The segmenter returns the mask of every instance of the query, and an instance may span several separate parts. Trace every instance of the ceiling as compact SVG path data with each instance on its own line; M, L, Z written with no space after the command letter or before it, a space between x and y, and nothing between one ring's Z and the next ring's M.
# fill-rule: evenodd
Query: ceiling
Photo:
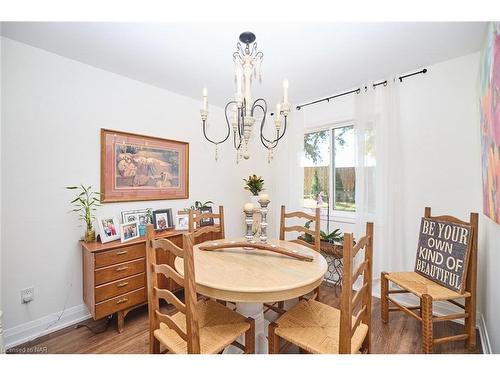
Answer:
M209 103L222 106L234 95L233 67L232 56L239 34L248 29L256 34L259 48L264 54L262 85L254 84L254 97L261 96L275 103L281 99L283 77L290 80L289 99L295 104L329 95L356 86L362 82L378 80L394 73L403 73L449 59L477 51L481 48L487 24L478 22L346 23L178 23L18 22L3 22L1 31L4 36L109 71L190 97L200 99L203 86L208 86Z

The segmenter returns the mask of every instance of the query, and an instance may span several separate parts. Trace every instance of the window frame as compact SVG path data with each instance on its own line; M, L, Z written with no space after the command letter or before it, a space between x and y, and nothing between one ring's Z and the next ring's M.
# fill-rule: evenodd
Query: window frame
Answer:
M343 121L320 126L308 128L304 129L303 138L304 138L306 134L314 133L327 130L330 134L329 138L330 156L329 171L330 175L329 194L329 212L330 219L339 222L354 223L356 218L356 211L351 211L337 210L333 209L334 205L334 196L335 176L334 172L335 164L333 149L334 145L333 133L334 129L352 126L355 133L356 131L356 126L354 120L346 120L348 121ZM328 213L324 213L322 209L321 215L322 219L327 219Z

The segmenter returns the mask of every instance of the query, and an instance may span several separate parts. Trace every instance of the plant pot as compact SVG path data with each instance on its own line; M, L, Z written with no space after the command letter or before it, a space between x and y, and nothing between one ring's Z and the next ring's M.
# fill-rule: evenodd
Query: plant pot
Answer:
M86 230L85 233L84 238L84 242L88 243L89 242L93 242L97 239L96 238L95 230L93 229L89 230Z

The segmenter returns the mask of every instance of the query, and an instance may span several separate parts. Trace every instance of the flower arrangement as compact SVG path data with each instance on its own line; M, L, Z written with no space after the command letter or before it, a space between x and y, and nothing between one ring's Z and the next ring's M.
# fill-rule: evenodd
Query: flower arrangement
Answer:
M249 190L254 196L258 196L261 191L264 190L264 181L261 176L258 176L254 174L254 175L249 176L248 179L243 179L245 182L245 190Z
M79 186L67 186L66 189L71 190L78 190L75 198L70 202L73 206L72 212L76 212L81 220L85 222L86 228L84 239L85 242L90 242L95 241L95 231L92 224L95 219L93 213L100 204L101 193L92 191L91 186L86 187L82 184Z

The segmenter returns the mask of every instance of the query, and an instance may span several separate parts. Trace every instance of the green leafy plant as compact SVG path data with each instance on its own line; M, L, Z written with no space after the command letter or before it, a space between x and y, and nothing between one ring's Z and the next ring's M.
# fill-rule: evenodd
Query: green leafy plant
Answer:
M204 202L199 201L195 201L194 205L193 205L188 209L195 210L200 210L212 207L213 201L207 201L203 203Z
M71 190L77 190L77 194L75 198L70 202L73 206L73 209L70 211L77 213L79 218L85 222L87 232L93 230L92 224L95 219L93 213L99 205L101 206L100 202L101 194L98 192L93 192L91 186L86 187L82 184L79 186L67 186L66 189Z
M326 232L322 231L320 231L320 238L322 241L326 241L335 244L342 245L343 243L344 237L339 227L333 231L332 232L327 234ZM305 241L309 243L314 243L312 235L305 233L303 237L304 241ZM312 220L306 222L304 226L309 230L311 225L312 221Z
M245 190L249 190L254 196L257 196L263 189L264 191L264 181L262 177L254 175L249 176L248 179L243 179L245 182Z

